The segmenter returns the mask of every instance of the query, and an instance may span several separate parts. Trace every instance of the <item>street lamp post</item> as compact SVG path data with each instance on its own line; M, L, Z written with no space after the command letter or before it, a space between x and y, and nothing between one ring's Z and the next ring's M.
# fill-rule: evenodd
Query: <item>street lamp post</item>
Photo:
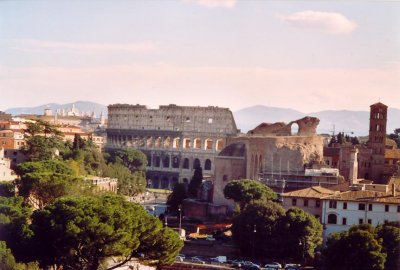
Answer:
M179 236L181 236L181 232L182 220L182 211L181 206L180 204L178 208L179 214Z
M255 242L256 236L255 238L256 232L256 224L254 224L253 231L253 238L252 245L253 243L252 248L252 256L254 260L255 258Z

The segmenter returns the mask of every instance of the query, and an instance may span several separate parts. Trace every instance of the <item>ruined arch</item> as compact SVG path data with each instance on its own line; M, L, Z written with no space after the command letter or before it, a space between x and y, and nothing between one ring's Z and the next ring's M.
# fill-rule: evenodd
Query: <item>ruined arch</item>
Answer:
M300 128L298 123L296 122L292 122L290 125L291 134L292 136L297 135L299 134L299 130Z

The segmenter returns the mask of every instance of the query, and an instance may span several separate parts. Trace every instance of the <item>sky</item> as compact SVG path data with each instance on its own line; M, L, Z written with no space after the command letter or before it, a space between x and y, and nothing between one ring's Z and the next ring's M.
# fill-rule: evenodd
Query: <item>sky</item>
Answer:
M80 100L97 102L106 105L116 103L142 104L154 108L167 104L228 107L234 111L255 105L291 108L307 113L325 110L369 110L369 105L380 101L391 107L400 108L400 1L343 1L193 0L77 1L79 0L20 1L0 1L0 110L16 107L36 106L48 103L68 103Z

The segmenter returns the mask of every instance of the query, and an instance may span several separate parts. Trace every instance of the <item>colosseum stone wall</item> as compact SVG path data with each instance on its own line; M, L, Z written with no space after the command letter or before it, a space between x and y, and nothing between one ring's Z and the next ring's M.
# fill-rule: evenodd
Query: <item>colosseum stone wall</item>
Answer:
M143 151L148 159L147 176L149 186L157 188L172 188L175 183L179 182L188 183L193 174L194 168L199 165L203 168L203 174L205 178L212 178L214 174L214 157L225 147L227 136L235 136L238 132L232 113L228 108L221 108L212 106L202 107L169 105L165 106L159 106L159 109L149 109L143 105L115 104L108 106L108 115L107 142L106 151L113 151L117 149L132 147Z

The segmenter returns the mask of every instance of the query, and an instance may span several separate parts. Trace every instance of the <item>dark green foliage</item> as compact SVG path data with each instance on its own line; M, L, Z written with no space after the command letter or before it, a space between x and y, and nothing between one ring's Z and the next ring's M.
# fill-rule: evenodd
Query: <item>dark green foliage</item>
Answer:
M235 218L234 216L232 231L234 241L239 245L241 251L244 255L260 257L271 256L278 256L276 246L279 241L276 233L278 221L284 214L284 209L279 205L270 201L258 201L248 204ZM254 234L254 228L256 231Z
M146 180L145 173L142 171L131 172L124 164L118 162L116 163L110 163L104 171L104 176L108 177L117 178L118 180L118 194L123 195L129 196L133 196L142 192L145 191L146 184Z
M197 198L197 195L203 179L202 168L199 166L195 168L193 177L192 178L189 184L188 189L188 195L192 198Z
M99 265L111 256L122 256L129 257L140 252L145 252L145 259L157 259L159 264L170 264L181 249L182 244L177 235L167 228L163 229L160 221L156 218L148 215L142 207L125 201L123 197L108 195L98 197L66 197L58 200L44 209L34 213L32 221L32 228L35 233L34 239L38 246L35 250L37 258L43 266L54 264L63 265L64 269L98 270Z
M336 135L332 135L332 136L328 145L330 147L334 144L338 144L342 145L343 144L350 143L353 145L357 145L359 144L359 140L357 136L352 137L348 135L343 132L340 132Z
M24 270L24 267L21 265L16 263L15 259L10 249L8 249L5 242L1 241L0 242L0 269L3 270Z
M396 270L400 269L400 222L388 222L377 226L376 231L376 235L377 239L382 239L382 244L383 248L381 251L387 254L384 270Z
M0 181L0 196L7 197L11 197L15 196L15 184L12 180L12 182L8 181Z
M138 150L131 148L126 149L122 150L110 154L108 159L109 161L107 168L105 168L104 172L104 176L113 177L118 179L118 194L124 195L128 195L132 196L142 192L145 190L147 181L146 180L145 169L147 165L147 158L144 153Z
M13 254L18 261L29 261L30 239L32 235L32 231L29 229L28 220L31 214L31 210L23 206L23 198L19 197L0 197L0 240L6 242L8 247L12 250Z
M400 128L396 128L393 133L389 134L389 138L395 141L396 143L398 148L400 148Z
M133 148L125 148L127 149L117 151L113 157L111 158L113 162L121 162L133 172L139 171L143 171L146 169L147 163L147 159L146 155L142 152Z
M298 261L308 261L314 258L315 249L322 244L322 236L323 226L315 217L299 208L291 208L286 211L285 215L280 218L278 228L277 234L280 235L280 240L277 246L279 247L281 256L285 256L293 258Z
M381 270L385 269L384 267L386 256L383 252L381 243L375 237L373 233L374 230L372 226L353 226L350 230L338 233L334 233L327 238L326 248L322 251L323 269L329 270L333 269L354 270L362 269L371 270Z
M182 205L183 201L183 200L187 198L187 194L185 186L183 183L179 183L175 185L173 190L171 194L169 195L167 200L167 204L169 207L170 211L174 212L178 212L179 205Z
M22 196L33 205L35 205L40 208L53 201L57 198L69 194L81 193L83 185L83 181L75 177L73 170L62 161L54 160L44 160L46 161L30 162L26 162L18 165L16 171L20 178L20 179L16 181L20 196Z
M237 203L239 203L241 210L249 203L256 200L276 200L277 196L271 189L264 184L258 181L249 179L243 179L241 180L236 180L232 181L225 186L224 190L224 194L225 198L229 199L233 199Z
M34 123L27 123L27 129L25 130L25 134L26 144L23 150L26 156L28 161L34 161L47 160L52 159L56 157L56 152L61 150L64 144L61 137L62 133L49 123L41 120L39 120Z
M81 138L79 134L75 134L74 141L70 147L71 147L69 152L63 156L65 160L70 160L70 163L76 162L73 166L79 175L91 175L102 176L107 165L103 155L96 146L90 139L86 140Z
M289 257L299 262L303 262L314 257L315 250L322 242L322 226L316 218L300 209L296 208L292 208L286 211L278 204L268 200L258 200L250 203L234 218L232 230L234 240L239 246L243 254L249 256L254 256L260 258L285 258Z

